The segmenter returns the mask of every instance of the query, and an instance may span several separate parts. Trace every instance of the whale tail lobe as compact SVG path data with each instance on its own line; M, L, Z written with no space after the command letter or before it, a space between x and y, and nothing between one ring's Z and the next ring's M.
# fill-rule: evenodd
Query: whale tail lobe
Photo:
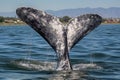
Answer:
M16 12L20 19L27 23L29 25L45 39L55 51L58 57L58 65L57 69L60 70L71 70L72 68L72 67L69 60L69 53L72 48L75 44L91 31L97 27L102 22L102 18L99 15L95 14L88 14L80 16L77 17L72 19L65 25L64 24L60 22L59 18L50 15L45 12L31 8L29 8L21 7L16 10Z

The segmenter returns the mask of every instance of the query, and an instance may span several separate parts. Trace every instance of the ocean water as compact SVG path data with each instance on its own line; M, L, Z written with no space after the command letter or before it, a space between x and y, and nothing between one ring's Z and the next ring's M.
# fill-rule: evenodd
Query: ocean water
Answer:
M97 28L85 37L71 50L70 55L70 59L73 66L74 71L57 71L55 70L57 61L56 53L54 51L43 38L38 35L33 29L28 26L0 26L0 80L120 80L120 24L102 24Z

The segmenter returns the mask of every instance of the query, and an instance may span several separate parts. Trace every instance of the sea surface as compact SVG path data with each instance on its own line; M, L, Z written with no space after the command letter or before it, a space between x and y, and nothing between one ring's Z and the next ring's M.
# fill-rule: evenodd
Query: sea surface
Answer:
M85 37L71 50L70 55L71 62L73 66L74 71L55 71L56 67L57 59L56 54L54 51L44 39L30 27L25 25L26 26L0 26L0 80L120 80L120 24L102 24L97 28Z

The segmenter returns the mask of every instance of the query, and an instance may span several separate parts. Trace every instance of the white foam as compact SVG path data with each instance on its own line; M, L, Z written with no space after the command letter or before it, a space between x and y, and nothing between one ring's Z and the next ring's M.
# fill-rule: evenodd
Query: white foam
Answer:
M102 67L97 65L98 64L94 64L92 63L93 64L90 63L88 64L77 64L73 65L73 70L79 70L92 69L102 69Z
M19 68L31 70L36 70L40 71L45 70L47 71L52 70L56 70L56 66L57 66L56 62L47 62L41 61L37 62L39 61L27 60L17 60L19 61L15 60L17 61L12 61L12 64ZM73 70L80 70L93 69L102 69L102 67L97 65L98 64L92 64L88 63L90 64L75 64L71 67L73 67Z
M41 61L41 62L30 60L15 60L17 61L13 61L10 63L17 67L22 69L31 70L36 70L40 71L44 70L48 71L46 70L54 70L55 68L56 63L54 62L46 62L42 61L44 62Z

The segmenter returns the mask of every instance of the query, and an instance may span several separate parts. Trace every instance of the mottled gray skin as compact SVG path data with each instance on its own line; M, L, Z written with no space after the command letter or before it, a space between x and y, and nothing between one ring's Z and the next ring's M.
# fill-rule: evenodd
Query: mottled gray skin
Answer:
M88 14L80 16L77 17L72 19L65 25L59 21L59 18L50 15L45 12L31 8L29 8L21 7L16 10L16 12L19 17L20 18L29 25L45 39L55 51L58 57L58 61L57 70L72 70L72 67L69 58L69 52L73 46L87 34L95 28L102 22L102 18L99 15L95 14Z

